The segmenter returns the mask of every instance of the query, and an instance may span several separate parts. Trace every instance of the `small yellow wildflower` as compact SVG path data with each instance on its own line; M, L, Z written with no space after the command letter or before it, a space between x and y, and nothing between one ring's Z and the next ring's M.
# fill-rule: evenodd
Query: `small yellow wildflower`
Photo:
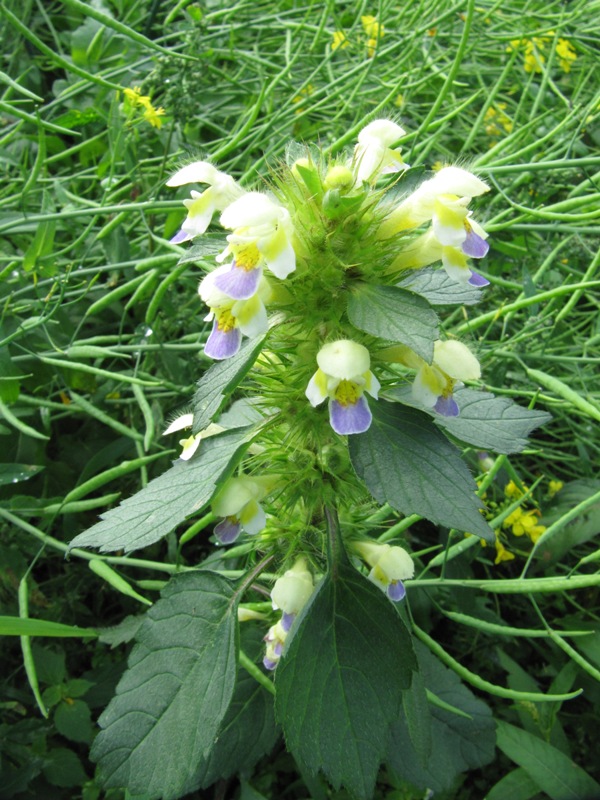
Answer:
M125 88L123 91L124 96L131 106L134 107L138 105L140 100L141 94L141 90L139 86L131 88Z
M405 103L405 99L403 94L398 94L393 101L395 106L402 109Z
M510 514L502 524L506 527L510 527L514 535L518 537L525 535L535 544L546 529L545 527L537 524L536 510L524 511L520 507Z
M311 84L309 84L301 90L291 101L295 104L299 104L303 102L307 98L314 93L314 86ZM297 114L301 113L302 110L299 108L295 110L296 115Z
M512 479L504 488L504 492L505 496L509 498L516 499L522 497L524 493L515 483ZM525 492L528 488L524 485L523 485Z
M572 63L576 60L577 56L576 52L571 43L565 39L559 39L556 45L556 53L559 58L559 64L561 69L566 73L570 72Z
M550 497L553 497L563 488L564 484L561 480L550 480L548 486L548 493Z
M366 36L370 39L378 40L384 36L384 26L380 24L375 16L367 15L369 16L361 16L361 22Z
M142 95L140 86L135 86L132 88L127 88L123 90L126 108L128 106L130 111L136 108L143 108L142 117L154 127L160 128L164 121L160 118L165 114L165 110L161 107L157 108L154 107L149 96Z
M514 560L515 556L514 554L506 549L497 536L495 545L496 547L496 557L494 563L497 565L504 561Z
M333 40L331 46L332 51L339 49L344 49L348 47L350 43L346 36L344 32L340 31L335 31L333 34Z
M500 137L502 132L499 126L503 128L506 133L511 133L513 128L513 124L509 117L505 114L506 103L498 102L487 109L483 120L488 123L485 127L486 133L490 136Z
M163 121L161 118L165 113L165 109L161 107L155 108L151 104L146 107L143 113L143 117L151 126L159 129L162 127Z

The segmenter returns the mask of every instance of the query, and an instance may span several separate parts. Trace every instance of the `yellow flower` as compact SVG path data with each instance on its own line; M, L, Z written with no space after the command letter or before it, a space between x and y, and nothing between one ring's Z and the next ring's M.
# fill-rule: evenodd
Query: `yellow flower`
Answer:
M162 127L163 121L161 118L165 113L165 109L161 107L155 108L150 104L145 109L143 113L143 117L151 126L159 129Z
M137 87L123 89L124 96L131 106L135 107L139 104L141 95L141 90L139 86L135 86Z
M507 550L499 539L500 538L496 538L496 557L494 563L497 565L504 561L514 560L515 556L513 553Z
M548 486L548 493L550 497L554 496L563 488L564 484L561 480L550 480Z
M346 36L344 32L340 31L335 31L333 34L333 40L331 46L332 51L339 49L344 49L348 47L350 43Z
M535 544L546 529L545 526L537 525L537 515L535 510L524 511L520 507L510 514L502 524L506 527L510 527L514 535L518 537L525 535Z
M559 39L556 45L556 54L558 55L560 68L566 73L570 72L572 63L576 60L577 56L576 51L568 40L564 39Z
M369 16L361 16L361 21L366 36L371 40L376 40L384 36L384 26L379 24L375 16L367 15Z
M506 497L516 499L521 497L525 492L518 488L514 481L511 480L505 487L504 492ZM524 491L528 488L524 485ZM521 509L516 509L519 511Z

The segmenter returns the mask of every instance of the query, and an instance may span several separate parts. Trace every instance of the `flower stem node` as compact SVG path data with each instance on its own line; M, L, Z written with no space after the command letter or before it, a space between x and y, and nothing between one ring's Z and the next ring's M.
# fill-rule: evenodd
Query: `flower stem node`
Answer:
M402 547L363 541L352 543L353 548L368 565L372 568L367 578L382 589L392 601L399 602L405 597L406 591L402 581L413 578L415 569L413 560L407 551Z
M208 184L208 188L201 193L191 190L191 199L184 200L184 204L188 211L188 215L180 230L171 241L177 244L183 243L203 234L209 226L215 211L222 211L235 200L245 194L244 189L229 175L216 169L213 165L204 161L198 161L185 166L173 175L167 182L168 187L177 187L193 183Z
M214 528L215 536L221 544L230 544L236 540L242 531L252 535L259 533L266 525L266 515L259 503L274 486L274 479L270 477L260 477L238 476L228 480L212 502L211 508L214 515L223 519Z
M340 435L364 433L371 424L372 416L364 392L377 399L380 383L370 370L370 358L368 350L363 346L351 340L340 340L324 345L317 355L318 369L311 378L305 393L313 408L329 398L329 410L331 427Z

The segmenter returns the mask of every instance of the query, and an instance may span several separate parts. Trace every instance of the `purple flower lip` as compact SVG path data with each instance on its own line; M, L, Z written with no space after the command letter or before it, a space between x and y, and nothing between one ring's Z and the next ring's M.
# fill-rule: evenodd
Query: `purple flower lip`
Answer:
M459 416L460 412L458 405L452 396L446 397L441 395L433 407L436 412L445 417L454 417Z
M464 254L474 258L483 258L489 252L489 244L480 236L471 229L467 231L467 237L462 244L462 250Z
M215 536L222 545L230 544L238 538L242 530L240 522L234 522L227 517L215 526L214 531Z
M274 661L270 659L265 656L263 660L263 664L267 670L272 671L277 667L277 661Z
M194 237L186 232L182 228L178 233L170 239L170 243L176 244L180 244L190 240Z
M329 405L330 419L331 426L336 433L343 435L356 434L365 432L370 426L372 419L372 415L369 408L367 400L363 394L354 404L342 405L337 400L331 400Z
M287 633L291 628L296 615L291 613L287 613L283 612L281 620L282 629Z
M490 281L489 281L479 273L472 271L469 279L468 280L468 284L475 287L484 287L490 284Z
M216 360L223 360L232 357L239 351L241 344L241 332L238 328L234 328L228 331L223 331L218 328L217 320L214 320L212 331L205 345L204 351L207 356Z
M387 588L387 594L390 599L394 602L399 602L404 599L406 594L406 590L404 585L402 581L398 580L399 581L392 581Z
M233 299L238 300L248 299L256 293L262 272L261 266L250 270L237 267L234 260L229 271L221 273L214 278L214 286L221 291Z

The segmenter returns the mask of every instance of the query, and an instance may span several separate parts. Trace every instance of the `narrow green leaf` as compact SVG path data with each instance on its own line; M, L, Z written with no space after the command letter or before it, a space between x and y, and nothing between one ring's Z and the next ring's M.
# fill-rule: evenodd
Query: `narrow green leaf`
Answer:
M457 304L468 305L473 305L481 301L483 293L480 289L467 284L463 285L449 277L443 269L420 269L411 273L398 284L398 286L422 296L432 305L453 305Z
M189 515L204 508L213 495L219 482L234 464L236 455L247 443L248 428L240 428L204 440L197 454L188 461L178 460L169 470L153 480L141 491L122 502L118 507L103 514L100 522L78 536L70 543L70 547L93 547L105 552L123 549L128 552L154 543L170 532Z
M390 286L375 286L364 284L351 294L348 303L348 316L351 323L361 330L383 339L404 344L408 346L430 364L433 357L433 343L439 337L438 319L436 314L424 298L406 289Z
M600 797L600 785L580 767L561 751L534 735L503 721L497 721L497 744L504 754L524 770L537 786L553 800L587 800Z
M516 768L504 776L501 780L496 783L486 795L486 800L529 800L539 794L539 789L537 785L522 768Z
M21 618L9 616L0 616L0 635L23 636L60 637L72 637L76 638L95 637L99 635L96 630L88 628L81 628L74 626L43 620L28 618Z
M264 338L247 340L236 355L231 358L215 363L203 376L200 380L194 397L193 406L194 410L193 429L194 433L201 431L208 426L222 408L233 390L249 371L262 347Z
M233 695L236 672L237 630L237 596L234 584L216 573L197 571L177 576L170 581L161 598L149 611L137 635L137 642L130 656L127 669L117 686L116 695L100 718L101 731L94 742L92 758L97 761L105 787L125 787L133 794L147 794L149 798L172 800L182 796L195 784L198 764L210 753Z
M415 665L410 636L397 612L383 593L354 569L343 555L335 562L295 624L276 673L276 713L283 727L288 747L303 769L314 775L321 770L336 789L343 785L360 800L370 800L380 764L385 754L391 723L401 714L402 690L410 686L412 671Z
M386 502L404 514L418 514L438 524L475 534L491 542L495 541L494 533L478 510L483 506L476 494L477 487L458 451L435 426L426 413L380 400L371 404L373 420L369 430L363 434L352 436L349 443L351 460L355 469L377 501Z
M451 788L457 775L462 772L484 766L494 758L495 730L491 711L484 702L476 698L452 671L448 669L422 645L417 642L415 648L424 685L447 705L462 710L463 716L435 706L430 706L431 724L431 753L426 763L420 758L406 720L400 717L393 727L389 759L390 766L402 778L420 788L443 792Z
M28 480L46 468L44 466L24 464L3 464L0 464L0 485L8 485Z

